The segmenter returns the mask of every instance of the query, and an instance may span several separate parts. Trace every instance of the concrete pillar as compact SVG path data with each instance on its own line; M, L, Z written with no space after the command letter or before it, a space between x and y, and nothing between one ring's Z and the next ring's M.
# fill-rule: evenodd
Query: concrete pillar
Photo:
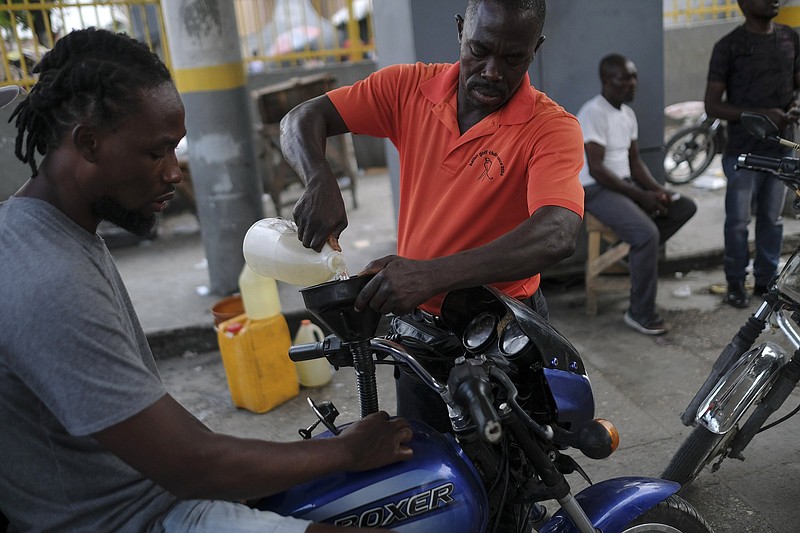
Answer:
M800 0L786 0L782 5L778 16L774 20L779 23L787 25L797 29L800 28Z
M197 204L197 209L208 266L211 291L217 294L229 294L237 290L239 274L243 266L242 243L244 235L253 222L263 217L262 188L257 170L244 64L241 55L233 1L224 0L161 0L176 84L185 104L189 163Z

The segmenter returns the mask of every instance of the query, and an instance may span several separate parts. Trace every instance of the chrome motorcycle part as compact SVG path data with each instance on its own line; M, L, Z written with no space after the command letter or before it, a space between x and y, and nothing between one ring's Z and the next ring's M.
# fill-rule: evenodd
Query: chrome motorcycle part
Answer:
M759 400L776 377L779 370L788 361L788 354L777 344L770 342L764 342L744 355L720 380L698 411L697 421L713 433L723 434L730 430L753 403Z
M771 343L764 343L743 356L720 381L698 413L698 424L693 430L675 454L662 474L663 478L675 481L685 485L690 483L697 477L704 467L718 457L722 460L727 456L729 448L741 429L735 425L753 403L757 402L765 394L780 368L785 364L786 356L780 347ZM741 459L741 453L731 455Z
M782 270L777 280L777 288L784 296L790 299L796 304L800 305L800 249L792 255Z
M726 373L729 369L745 352L751 348L764 329L767 321L772 313L772 306L765 300L754 313L739 330L716 360L708 377L692 399L687 407L681 415L681 421L686 426L694 426L697 413L701 405L716 386L720 377Z
M775 314L775 318L781 330L786 336L796 350L800 348L800 334L796 331L794 329L790 322L786 318L783 310L778 310Z
M661 478L679 483L684 487L692 482L709 463L726 452L730 443L738 432L738 425L722 435L713 433L704 426L699 425L694 427L672 458L662 474Z
M800 247L791 257L768 292L756 313L749 318L716 361L710 374L680 418L685 425L693 424L697 415L697 424L667 465L661 477L686 484L694 480L704 467L718 457L714 471L727 456L743 460L742 452L757 433L783 421L786 417L770 425L765 425L770 416L781 406L800 381L800 350L789 360L783 348L768 342L748 351L773 316L778 326L796 350L800 349L800 336L784 315L784 308L789 311L795 321L800 307ZM775 158L750 154L743 154L738 157L737 167L769 173L782 182L795 193L794 208L800 210L800 160L792 157ZM797 150L800 145L778 138L778 129L765 115L743 114L741 122L751 134L758 138L766 138ZM751 412L744 423L740 423L747 412Z
M736 438L731 442L730 457L742 458L741 453L753 438L762 428L770 416L780 408L800 381L800 361L798 357L800 353L796 352L794 356L781 370L776 380L752 414L742 426Z

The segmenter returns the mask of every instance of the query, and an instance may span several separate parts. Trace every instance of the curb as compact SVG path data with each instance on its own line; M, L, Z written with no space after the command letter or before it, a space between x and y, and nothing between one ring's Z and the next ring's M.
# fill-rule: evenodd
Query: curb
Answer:
M216 329L211 325L196 325L167 330L162 330L146 332L146 337L156 360L182 356L187 353L205 353L219 350ZM303 319L311 319L318 322L311 313L305 310L291 311L283 313L288 325L290 333L293 338ZM323 324L319 324L326 336L329 332Z

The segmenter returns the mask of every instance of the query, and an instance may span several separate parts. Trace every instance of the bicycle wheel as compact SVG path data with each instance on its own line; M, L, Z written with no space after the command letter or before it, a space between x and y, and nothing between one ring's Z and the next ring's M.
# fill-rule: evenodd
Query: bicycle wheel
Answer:
M665 154L663 163L665 180L673 184L684 184L690 182L704 172L712 162L716 152L714 136L705 125L694 125L678 131L668 140L665 146Z

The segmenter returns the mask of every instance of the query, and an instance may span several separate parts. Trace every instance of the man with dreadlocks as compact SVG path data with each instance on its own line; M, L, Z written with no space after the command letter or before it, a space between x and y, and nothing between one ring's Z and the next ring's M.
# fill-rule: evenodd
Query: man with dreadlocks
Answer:
M283 444L214 434L165 392L144 335L108 249L96 232L100 220L108 220L134 233L147 234L182 178L174 150L185 133L183 104L164 64L144 45L126 36L92 28L69 33L35 67L39 80L11 116L18 128L16 154L34 174L15 195L0 205L0 292L2 296L0 349L0 509L15 531L198 531L329 532L344 529L254 510L233 501L259 498L327 473L369 469L410 457L408 424L381 411L356 423L338 437Z
M578 177L583 162L581 129L576 119L530 83L528 69L544 39L545 0L468 0L464 18L456 16L460 61L454 64L392 65L349 87L340 88L298 106L283 119L281 143L284 154L306 183L306 190L293 211L303 245L319 250L331 235L337 238L347 225L343 199L324 154L325 137L350 131L390 139L400 152L400 192L397 255L376 259L365 270L376 274L356 299L357 308L369 305L380 312L411 315L395 320L396 332L414 322L436 327L444 292L488 283L523 301L546 317L547 306L539 288L540 272L573 253L583 211L583 192ZM413 375L402 373L397 381L398 415L424 420L442 432L450 429L449 415L436 394Z

